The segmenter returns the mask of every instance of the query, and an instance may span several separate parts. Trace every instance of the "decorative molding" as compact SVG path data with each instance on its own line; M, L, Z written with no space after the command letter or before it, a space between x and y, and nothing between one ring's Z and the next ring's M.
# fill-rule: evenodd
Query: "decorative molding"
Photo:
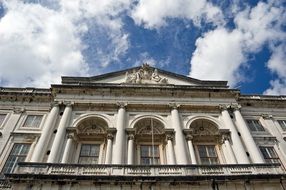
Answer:
M172 109L177 109L182 105L175 103L169 103L169 107Z
M13 111L15 114L20 114L25 112L27 110L23 107L15 107L14 106Z
M273 117L273 115L267 114L261 114L261 117L264 119L272 119Z
M128 104L125 102L117 102L116 105L120 108L124 108L125 109Z
M128 71L126 72L125 83L142 84L142 83L145 84L145 83L150 84L167 84L169 79L159 76L158 71L157 69L154 69L150 67L147 63L144 63L138 70L134 69L130 74Z

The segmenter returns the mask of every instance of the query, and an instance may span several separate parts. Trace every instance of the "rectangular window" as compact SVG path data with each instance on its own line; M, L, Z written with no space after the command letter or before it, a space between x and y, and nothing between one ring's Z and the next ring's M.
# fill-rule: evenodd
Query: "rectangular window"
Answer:
M218 158L215 147L215 145L198 145L197 147L199 159L200 159L201 164L206 165L214 164L218 164L219 163Z
M42 117L44 116L40 115L28 115L23 125L23 127L28 127L37 128L39 127L42 120Z
M144 165L160 164L160 157L159 146L157 145L151 146L153 145L141 145L140 148L140 162L143 166Z
M280 163L279 157L278 156L276 152L273 147L260 147L260 149L264 158L267 163Z
M6 114L0 114L0 127L2 125L6 117Z
M283 131L286 131L286 120L278 120L278 122L280 126Z
M2 170L2 173L9 173L13 172L14 168L17 166L18 162L24 162L28 153L30 148L30 144L14 144L14 145Z
M251 131L265 131L263 126L262 126L258 120L247 120L248 126Z
M100 145L98 144L82 144L78 163L83 164L98 164L100 148Z

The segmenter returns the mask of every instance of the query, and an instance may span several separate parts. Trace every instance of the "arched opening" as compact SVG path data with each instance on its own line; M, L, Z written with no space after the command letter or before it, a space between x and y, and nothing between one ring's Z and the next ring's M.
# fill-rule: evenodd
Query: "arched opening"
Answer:
M165 161L165 153L164 153L166 138L166 130L163 123L157 119L150 117L148 118L144 118L136 122L134 126L134 136L136 147L135 145L136 152L135 159L137 164L146 165L150 165L163 164Z

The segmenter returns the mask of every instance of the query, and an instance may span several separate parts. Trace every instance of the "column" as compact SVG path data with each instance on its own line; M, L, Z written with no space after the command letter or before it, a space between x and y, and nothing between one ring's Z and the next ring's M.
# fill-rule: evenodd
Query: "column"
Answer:
M167 156L168 154L167 164L171 165L175 165L176 163L174 152L173 143L172 144L173 139L173 135L167 135Z
M47 149L48 143L52 134L59 112L59 107L57 103L55 103L52 108L44 124L42 132L37 144L34 149L33 154L31 158L31 162L41 162Z
M197 164L197 160L196 159L194 147L192 141L193 138L192 135L187 135L186 138L190 154L191 162L191 164Z
M133 165L134 163L134 136L133 134L129 134L128 137L128 155L127 164L129 165Z
M188 160L185 142L185 140L181 125L179 113L177 107L178 109L178 106L173 104L169 106L173 107L172 108L171 113L172 127L174 128L175 132L175 140L176 138L175 145L175 151L177 160L177 164L188 164Z
M112 156L112 144L113 136L112 134L108 134L107 137L107 142L106 155L105 164L111 164Z
M232 120L228 112L228 107L224 105L222 107L221 105L222 113L221 111L223 122L224 120L225 125L229 130L230 128L232 143L233 141L233 148L235 151L234 153L238 164L248 164L250 163L243 145L241 140L238 134L238 132L232 121Z
M63 156L61 163L68 163L69 161L70 154L74 140L73 142L73 138L72 135L68 135L67 138L68 138L66 144L64 151Z
M66 128L70 120L72 112L72 106L73 105L69 104L67 105L66 106L63 115L60 121L59 125L51 150L50 154L47 161L49 163L54 163L58 162L58 160L60 152L66 132Z
M117 155L113 157L112 163L115 164L124 164L124 158L125 152L124 148L125 144L125 122L126 112L125 108L126 104L124 103L118 103L119 108L118 111L116 125L117 130L114 147L114 155Z
M229 156L229 159L226 161L230 164L237 164L237 162L232 148L230 144L230 137L228 136L224 136L223 138L223 142L225 146L227 152Z
M253 162L254 163L264 163L264 160L253 138L240 112L240 108L239 106L235 106L234 109L234 113L238 126L240 132L243 140L248 151Z

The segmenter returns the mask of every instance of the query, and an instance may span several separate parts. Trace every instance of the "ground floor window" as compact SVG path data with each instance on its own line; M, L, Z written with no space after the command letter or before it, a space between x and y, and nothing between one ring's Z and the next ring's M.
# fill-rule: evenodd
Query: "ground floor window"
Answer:
M214 164L218 164L219 162L216 150L215 145L197 145L197 149L198 157L200 161L201 164L206 165Z
M19 162L24 162L26 158L30 148L30 144L14 144L14 145L10 153L2 170L2 173L10 173L14 170L18 163Z
M145 165L151 165L160 164L160 156L159 145L140 145L140 164Z
M98 164L99 158L100 149L100 145L98 144L82 144L81 147L78 163L83 164Z

